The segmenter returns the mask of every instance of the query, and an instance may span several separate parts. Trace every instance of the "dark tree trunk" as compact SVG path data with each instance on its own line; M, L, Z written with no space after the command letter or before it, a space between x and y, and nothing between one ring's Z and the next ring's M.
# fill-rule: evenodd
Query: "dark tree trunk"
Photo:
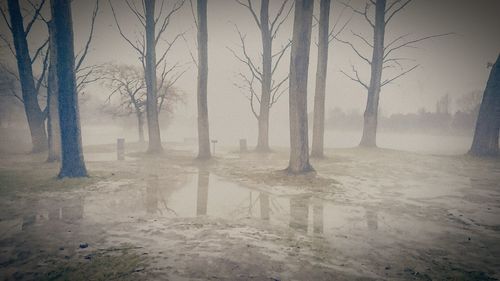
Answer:
M386 0L376 0L375 16L374 39L374 45L371 63L371 74L370 83L368 91L366 108L364 114L364 123L362 139L361 138L360 146L371 147L376 147L376 139L378 115L379 97L381 86L382 69L383 65L385 26L385 14Z
M157 96L156 73L156 58L155 27L155 0L144 0L145 7L146 29L146 63L145 76L147 92L147 100L146 105L148 129L148 136L149 140L148 151L150 153L157 153L163 151L161 140L160 130L158 117Z
M315 157L320 158L324 156L324 130L325 108L325 97L326 81L328 58L329 34L329 26L330 6L331 0L321 0L320 5L319 33L318 36L318 57L316 75L315 95L314 102L314 110L313 131L311 157Z
M295 9L293 33L290 68L289 91L290 136L291 146L289 166L286 170L290 173L302 173L312 171L313 169L309 162L308 128L307 107L307 87L310 45L312 24L313 0L295 0Z
M209 130L208 111L207 91L208 75L208 41L207 18L207 0L197 0L197 6L198 30L197 40L198 44L198 82L197 95L198 117L198 145L199 149L198 154L198 159L211 159Z
M50 21L48 25L49 29L49 37L50 57L48 73L47 102L48 147L48 157L47 161L50 162L60 161L61 141L59 119L58 101L57 78L57 72L56 68L57 64L57 50L55 40L55 29L54 22Z
M78 97L76 87L75 67L74 58L73 33L71 7L71 0L51 0L53 18L55 25L57 56L57 81L59 93L59 120L61 131L61 146L62 158L61 169L59 175L60 178L69 177L82 177L87 176L83 155L82 146L78 102Z
M500 54L492 68L483 96L476 125L473 141L469 154L476 156L498 156L499 152L499 141L500 119Z
M145 143L144 128L144 122L143 113L141 112L137 112L138 128L138 133L139 143L141 143L141 144Z
M262 0L261 5L260 15L262 46L263 50L262 57L262 81L260 106L260 110L258 120L258 138L256 150L260 152L266 152L270 151L269 144L269 122L270 104L271 92L272 70L272 39L269 27L269 0Z
M23 23L23 18L20 9L19 0L8 0L8 7L11 24L17 63L22 92L23 101L32 140L32 152L39 152L47 150L48 145L45 124L45 116L38 103L37 91L35 85L28 45Z

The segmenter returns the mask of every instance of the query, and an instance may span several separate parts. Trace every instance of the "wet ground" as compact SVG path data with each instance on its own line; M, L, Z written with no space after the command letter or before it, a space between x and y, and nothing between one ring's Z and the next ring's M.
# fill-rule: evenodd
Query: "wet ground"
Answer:
M327 151L329 158L313 161L317 176L287 176L281 170L287 165L287 153L280 151L265 155L251 153L241 154L223 148L210 163L195 162L190 147L172 146L162 157L152 157L129 151L125 161L116 161L116 155L109 146L88 148L86 158L92 176L88 179L59 181L54 178L58 166L41 163L44 156L2 155L0 162L1 195L0 202L0 276L7 280L320 280L494 280L500 279L500 163L498 159L478 160L463 156L433 156L386 150L340 149Z

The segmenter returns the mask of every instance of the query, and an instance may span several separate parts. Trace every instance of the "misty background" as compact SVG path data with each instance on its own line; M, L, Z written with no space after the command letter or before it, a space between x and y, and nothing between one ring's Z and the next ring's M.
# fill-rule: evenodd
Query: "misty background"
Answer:
M456 112L470 111L474 116L474 96L480 97L489 74L486 63L494 61L500 50L500 18L496 15L500 8L500 1L433 0L421 0L413 2L392 20L386 31L386 41L389 42L403 34L410 34L410 38L453 32L454 34L425 41L413 47L400 50L397 56L414 59L406 67L420 63L420 67L382 89L380 102L381 114L379 124L381 132L378 136L379 146L430 153L464 153L470 146L474 121L468 116ZM246 37L246 46L250 56L258 60L261 48L260 33L249 11L234 1L212 0L208 2L209 62L208 100L211 137L226 145L237 145L238 139L247 138L250 146L256 145L257 124L243 91L233 84L240 82L237 73L246 71L246 66L236 60L227 47L240 51L240 43L235 24ZM352 65L356 65L363 80L369 78L369 67L358 58L349 47L334 40L330 47L326 96L326 120L325 147L348 147L357 145L361 136L362 116L366 102L366 90L342 74L339 70L350 71ZM184 32L184 39L177 40L167 58L170 65L180 63L179 71L186 71L174 86L183 94L183 102L178 103L174 116L159 116L163 142L176 142L196 138L196 67L190 55L196 55L196 29L188 0L181 11L172 18L165 40L171 40L179 33ZM121 136L132 142L137 140L137 126L135 117L117 117L107 113L105 105L110 91L98 81L88 86L79 97L83 145L111 143ZM85 64L106 65L110 63L141 66L136 53L119 35L108 1L101 1L90 52ZM352 36L352 30L368 38L372 37L372 30L360 16L334 0L331 23L338 22L337 29L348 21L348 25L338 37L354 42L368 56L370 51ZM270 126L270 146L289 146L288 99L287 91L271 109ZM27 126L21 104L11 97L2 97L1 124L3 128L20 128L18 133L10 136L10 141L29 140ZM80 50L87 39L94 1L73 1L75 51ZM127 35L134 38L141 29L140 24L123 2L115 0L114 4L119 22ZM310 55L308 105L311 115L314 95L317 48L313 44ZM291 38L293 15L291 15L280 30L272 48L276 51ZM29 40L38 46L46 37L46 27L41 23L33 32ZM285 77L289 70L289 50L276 73L277 78ZM14 59L6 48L1 48L1 61L14 67ZM275 14L281 1L271 1L271 17ZM365 1L350 1L354 7L363 7ZM317 27L314 27L312 41L317 42ZM160 42L158 54L168 45ZM315 16L319 14L319 5L315 5ZM17 103L17 107L6 107L13 102ZM391 77L391 70L383 72ZM119 101L111 99L111 106ZM1 32L7 34L3 25Z

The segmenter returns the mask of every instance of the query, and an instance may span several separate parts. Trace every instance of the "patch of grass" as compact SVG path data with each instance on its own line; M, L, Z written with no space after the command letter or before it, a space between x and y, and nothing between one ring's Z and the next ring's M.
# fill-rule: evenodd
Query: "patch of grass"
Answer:
M61 264L46 274L42 280L73 280L77 281L82 280L139 280L137 274L144 273L145 267L145 259L137 254L127 249L106 249L87 255L87 258L69 261L67 263Z
M26 193L46 191L63 191L72 190L90 185L104 178L105 174L101 172L93 172L90 177L80 178L73 178L58 179L57 177L58 169L53 166L51 167L40 165L44 167L32 168L27 167L23 168L18 167L10 169L4 168L0 170L0 196L11 195L20 193Z

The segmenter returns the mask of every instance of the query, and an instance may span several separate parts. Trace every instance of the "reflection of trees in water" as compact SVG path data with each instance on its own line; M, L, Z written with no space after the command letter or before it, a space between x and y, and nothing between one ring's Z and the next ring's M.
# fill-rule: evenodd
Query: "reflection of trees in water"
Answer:
M29 212L23 216L22 229L47 220L52 221L59 221L74 222L83 218L84 206L84 198L80 196L76 197L56 200L54 199L41 200L33 204L34 206Z
M197 194L196 215L198 216L207 214L208 196L209 179L210 173L208 170L203 169L199 169L198 172L198 183Z
M324 230L323 223L323 202L321 201L315 201L313 204L313 232L317 234L322 234Z
M307 232L308 225L309 207L308 200L309 202L309 197L291 197L290 200L290 219L289 226L294 229L301 231Z
M179 174L173 181L169 176L164 179L161 176L164 172L161 164L153 162L148 162L145 167L147 169L146 188L144 204L148 214L158 214L162 215L171 214L178 216L176 212L168 206L168 200L174 191L182 187L187 181L185 174Z

